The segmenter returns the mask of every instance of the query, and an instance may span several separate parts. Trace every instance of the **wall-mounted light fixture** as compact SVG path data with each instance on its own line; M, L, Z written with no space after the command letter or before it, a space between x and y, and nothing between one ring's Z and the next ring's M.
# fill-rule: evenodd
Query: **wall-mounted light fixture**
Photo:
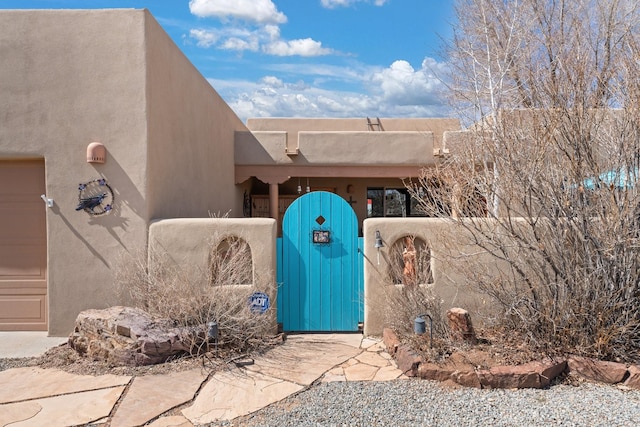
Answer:
M384 244L381 238L381 235L379 231L377 230L376 229L375 236L375 242L374 247L378 249L384 247Z
M98 142L91 142L87 147L87 163L97 163L101 164L105 163L106 159L106 150L103 144Z
M375 230L375 241L374 246L377 250L377 264L380 265L380 248L384 247L384 244L381 237L379 230Z
M309 193L310 191L309 178L307 178L306 193Z
M48 208L52 208L54 205L54 200L50 198L46 197L45 193L40 196L45 203Z
M298 178L298 182L297 191L298 194L301 194L302 190L300 179L301 178Z

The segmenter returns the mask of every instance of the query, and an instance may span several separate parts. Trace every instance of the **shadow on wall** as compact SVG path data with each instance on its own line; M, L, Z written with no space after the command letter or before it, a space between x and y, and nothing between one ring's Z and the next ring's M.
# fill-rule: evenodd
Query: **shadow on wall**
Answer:
M90 217L89 224L103 227L111 236L116 241L126 250L130 250L122 240L116 229L120 229L124 232L128 231L130 220L128 217L123 216L125 206L140 218L146 221L146 215L143 211L145 204L144 198L133 181L129 177L127 173L113 155L107 151L107 165L96 164L92 164L98 175L106 180L113 191L113 208L108 214Z

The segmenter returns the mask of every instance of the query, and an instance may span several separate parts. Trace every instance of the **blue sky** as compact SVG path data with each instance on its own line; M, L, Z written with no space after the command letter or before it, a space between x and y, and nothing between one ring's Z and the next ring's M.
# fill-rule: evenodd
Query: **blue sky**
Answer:
M147 8L181 49L243 121L250 117L430 117L449 115L441 95L443 86L439 78L447 65L441 55L441 39L451 35L450 25L453 18L452 0L145 0L0 0L0 9Z

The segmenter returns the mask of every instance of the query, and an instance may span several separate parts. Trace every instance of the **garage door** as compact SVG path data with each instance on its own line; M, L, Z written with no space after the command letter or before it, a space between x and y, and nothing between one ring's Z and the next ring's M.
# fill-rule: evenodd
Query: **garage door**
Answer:
M44 161L12 161L0 160L0 330L47 330L46 233L46 206L39 196L45 193Z

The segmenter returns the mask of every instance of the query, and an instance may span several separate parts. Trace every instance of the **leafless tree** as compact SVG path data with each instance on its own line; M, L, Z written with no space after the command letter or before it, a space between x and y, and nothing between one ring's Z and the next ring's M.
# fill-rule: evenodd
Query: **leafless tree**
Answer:
M526 333L533 343L582 354L613 359L638 359L640 355L640 247L638 171L640 160L640 9L634 0L457 0L454 36L449 45L451 99L469 128L450 139L452 156L435 170L426 171L421 184L428 189L434 178L447 184L438 188L438 197L422 197L423 208L435 216L443 216L443 202L452 207L451 221L460 224L474 242L509 268L499 273L475 266L467 270L469 282L493 296L504 311L504 320Z

